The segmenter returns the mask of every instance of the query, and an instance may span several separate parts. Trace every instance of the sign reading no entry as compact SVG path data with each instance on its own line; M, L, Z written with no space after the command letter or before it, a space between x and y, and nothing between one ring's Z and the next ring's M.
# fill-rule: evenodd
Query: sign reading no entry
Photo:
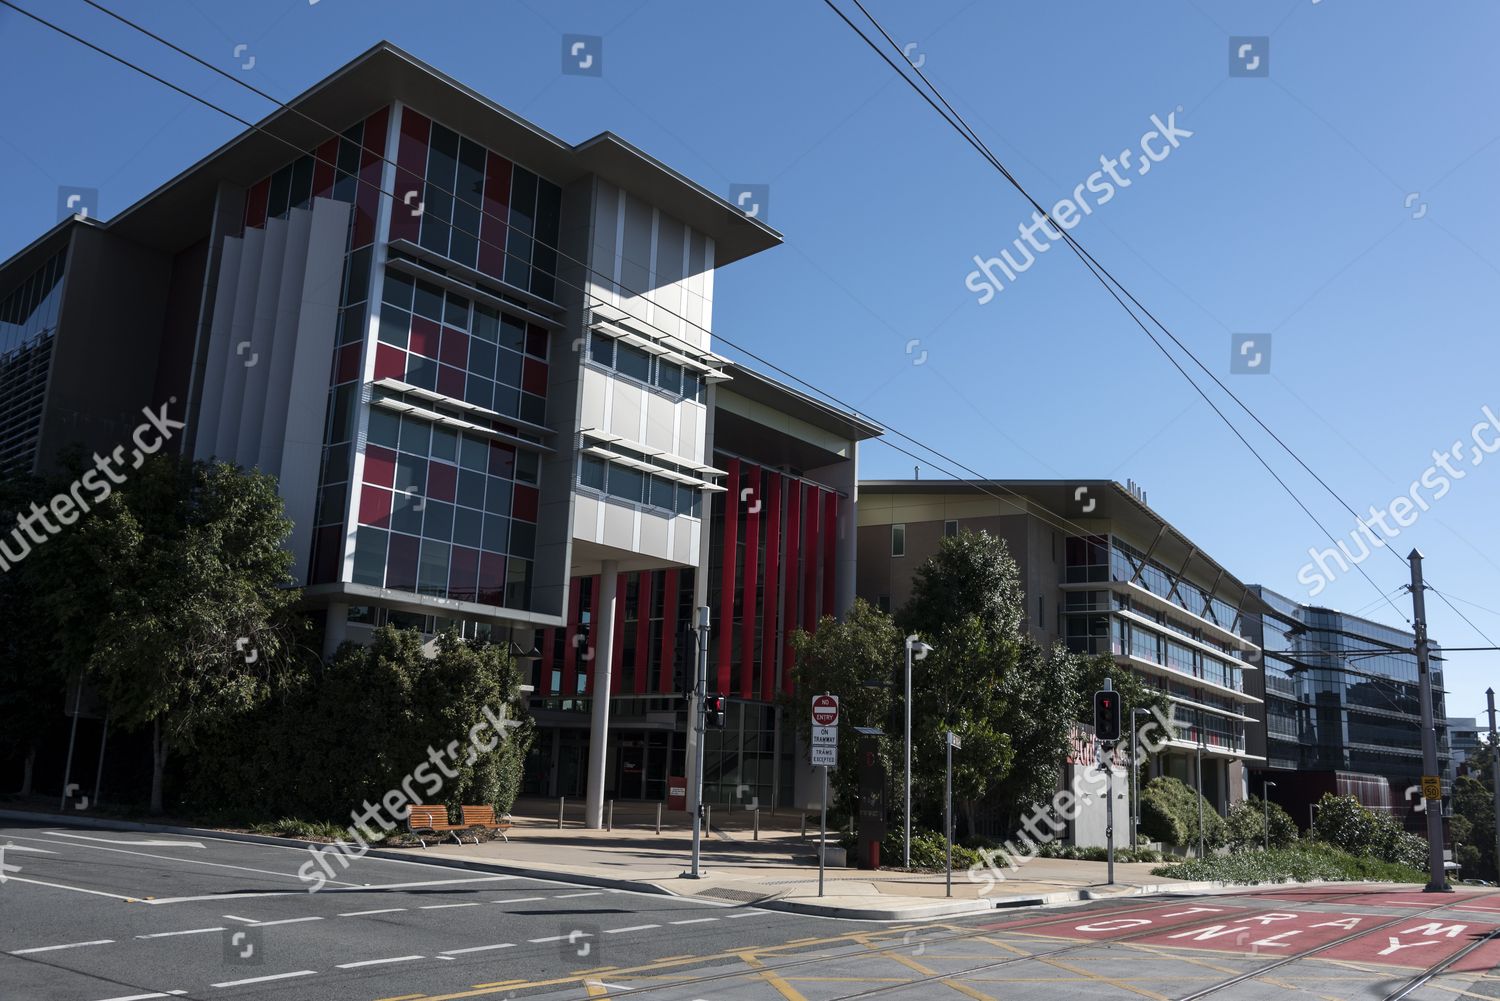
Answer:
M812 701L812 715L814 726L833 726L837 724L839 713L839 700L837 696L823 694L814 697Z
M816 767L837 767L839 700L837 696L824 694L814 697L812 704L811 764Z

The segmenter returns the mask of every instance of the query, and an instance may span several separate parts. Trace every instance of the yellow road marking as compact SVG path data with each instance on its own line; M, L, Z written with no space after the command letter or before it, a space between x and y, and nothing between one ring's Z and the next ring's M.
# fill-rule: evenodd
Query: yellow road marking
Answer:
M878 954L908 967L926 976L933 977L942 976L939 972L898 953L882 949ZM952 979L941 979L940 983L977 1001L996 1001L987 995ZM868 936L855 935L856 939L869 947L875 947Z
M759 972L763 979L788 1001L807 1001L806 997L794 988L779 974L767 968L753 953L746 952L739 955L741 960Z
M1157 1001L1169 1001L1167 996L1156 992L1134 986L1123 980L1102 975L1052 959L1037 957L1041 962L1059 969L1086 977L1095 982L1107 984Z

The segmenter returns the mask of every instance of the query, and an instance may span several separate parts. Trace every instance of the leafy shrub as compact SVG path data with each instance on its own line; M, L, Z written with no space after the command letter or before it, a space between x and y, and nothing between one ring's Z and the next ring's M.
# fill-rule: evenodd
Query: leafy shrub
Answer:
M1103 862L1107 859L1107 848L1103 846L1082 846L1052 842L1042 846L1038 853L1039 857L1047 858ZM1116 845L1115 858L1117 862L1159 862L1163 859L1160 852L1144 848L1133 849Z
M1425 869L1428 855L1427 839L1406 832L1393 817L1367 809L1353 796L1339 797L1326 793L1318 803L1311 834L1316 839L1352 855L1361 856L1368 855L1385 862Z
M1240 851L1264 847L1266 843L1266 821L1268 808L1270 821L1270 847L1275 848L1286 848L1296 843L1298 835L1297 827L1285 810L1275 804L1267 804L1258 798L1252 797L1231 809L1226 819L1227 841L1231 850Z
M1152 870L1153 875L1186 880L1211 880L1242 884L1277 883L1286 882L1371 880L1383 882L1422 883L1427 879L1425 873L1411 867L1385 862L1368 857L1356 857L1327 845L1304 843L1293 849L1278 849L1257 852L1247 851L1160 866Z
M1201 800L1205 846L1210 849L1222 846L1226 842L1227 832L1225 822L1214 807L1185 784L1175 778L1159 776L1145 785L1141 792L1141 830L1154 840L1177 847L1196 847L1199 839L1199 804Z
M912 835L911 852L911 865L913 869L944 870L946 865L946 842L941 833L927 830L915 830ZM899 867L903 860L902 830L889 830L881 845L881 862L883 867ZM983 861L977 851L955 840L952 850L952 862L955 872ZM852 855L857 846L857 839L850 834L846 844Z
M421 633L387 627L377 628L369 645L344 644L331 663L287 680L273 698L215 728L201 740L197 754L181 759L189 787L184 806L194 813L216 810L331 821L347 829L350 813L405 786L420 798L454 808L462 803L491 805L501 812L509 809L519 788L523 762L535 728L529 719L506 733L489 752L469 743L470 728L485 720L484 707L516 719L516 705L507 699L521 680L505 646L461 641L449 632L438 640L435 657L424 654ZM449 771L436 770L428 749L456 747L456 758L444 762ZM489 724L475 738L485 744L497 736ZM433 792L430 778L444 779Z

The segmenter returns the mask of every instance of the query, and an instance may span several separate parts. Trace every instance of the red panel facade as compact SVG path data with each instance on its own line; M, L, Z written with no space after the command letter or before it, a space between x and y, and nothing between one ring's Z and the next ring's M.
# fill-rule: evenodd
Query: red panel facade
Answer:
M743 467L744 475L741 497L746 501L745 536L745 555L742 579L742 615L740 635L739 692L741 698L749 699L754 697L754 681L758 574L759 568L760 514L764 507L760 481L761 473L758 467L747 464Z
M771 701L775 693L776 664L780 648L777 638L779 615L779 553L781 538L782 478L777 472L767 472L763 510L766 516L766 541L763 579L764 583L764 599L761 656L760 698L765 701Z
M725 505L724 538L720 609L716 610L719 620L715 624L719 637L717 678L714 691L724 693L731 692L731 656L734 637L733 622L733 596L735 592L737 548L737 534L740 464L739 459L730 459L727 466L727 482L731 488L723 495Z
M824 491L822 594L822 614L829 615L838 613L835 607L837 554L839 497L834 491Z

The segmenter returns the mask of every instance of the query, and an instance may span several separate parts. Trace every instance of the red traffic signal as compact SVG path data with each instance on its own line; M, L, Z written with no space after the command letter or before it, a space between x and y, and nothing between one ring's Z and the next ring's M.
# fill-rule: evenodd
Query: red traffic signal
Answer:
M1118 692L1101 690L1094 693L1094 725L1096 738L1103 742L1114 742L1120 740L1121 728L1121 712Z
M712 696L705 699L704 709L706 717L706 726L721 729L726 727L726 698L722 696Z

